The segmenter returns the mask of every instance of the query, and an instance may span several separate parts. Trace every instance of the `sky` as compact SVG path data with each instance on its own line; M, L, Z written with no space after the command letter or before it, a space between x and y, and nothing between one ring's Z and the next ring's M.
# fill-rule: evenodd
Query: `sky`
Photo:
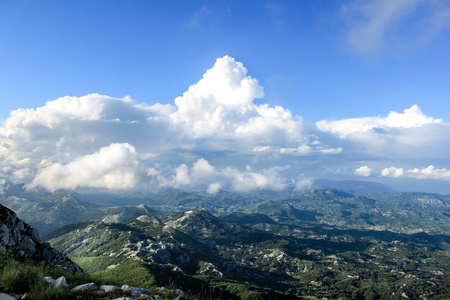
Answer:
M0 1L0 182L26 183L29 188L41 187L49 190L86 188L120 190L173 188L204 191L214 194L221 190L244 192L267 189L278 190L291 186L299 190L310 187L315 179L378 181L400 191L418 191L450 193L450 83L450 2L444 0L242 1Z

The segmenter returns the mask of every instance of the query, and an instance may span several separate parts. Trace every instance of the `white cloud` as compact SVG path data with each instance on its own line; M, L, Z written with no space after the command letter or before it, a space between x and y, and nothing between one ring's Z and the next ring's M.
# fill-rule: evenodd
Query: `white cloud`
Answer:
M78 187L90 187L114 189L126 189L135 187L140 182L142 174L134 147L126 143L122 144L112 144L107 147L103 147L98 151L90 155L86 155L77 159L69 164L63 165L59 163L54 163L38 171L36 176L29 186L30 188L41 186L53 191L57 189L74 189Z
M217 194L221 188L222 186L223 185L219 182L217 182L209 184L207 191L210 194Z
M29 136L31 128L37 126L43 126L52 129L59 125L66 120L73 120L92 121L107 117L104 110L106 102L115 101L130 103L131 99L128 97L121 99L117 99L106 96L95 94L91 94L83 97L61 97L56 100L47 102L45 106L34 109L19 109L12 112L9 118L5 122L4 127L1 134L7 137L22 135Z
M433 1L423 0L370 0L368 1L354 1L348 5L344 5L342 9L344 20L348 26L348 32L347 39L350 46L359 54L365 54L381 50L383 50L388 47L414 47L430 40L438 33L450 26L450 5L448 1L444 0L437 0ZM403 28L409 28L410 36L404 33Z
M240 170L236 168L228 167L218 169L211 165L204 159L202 158L193 163L192 168L183 163L174 169L174 174L168 176L158 175L159 183L161 187L172 187L179 188L193 186L205 186L208 193L214 194L218 192L220 188L226 187L231 190L241 192L247 192L260 189L268 189L281 190L287 186L285 178L278 173L284 168L276 167L268 169L263 169L259 171L252 171L251 166L246 166L245 170Z
M372 169L367 166L363 166L361 167L356 169L354 172L355 175L360 176L367 177L372 175Z
M208 163L209 162L202 158L194 162L192 167L188 167L186 164L182 164L175 168L175 174L168 179L162 175L158 175L159 184L163 187L172 187L179 188L184 186L193 185L203 185L207 184L212 180L216 179L217 172L213 166Z
M236 128L236 135L244 140L258 140L264 143L273 143L278 145L282 143L304 141L306 137L304 134L304 127L303 120L298 116L293 117L290 111L279 106L271 107L266 104L254 107L257 113L257 115L248 119L248 121Z
M215 175L216 171L214 167L208 163L208 161L204 159L198 159L194 164L192 168L192 174L194 177L201 178Z
M324 154L338 154L342 152L343 150L343 148L339 147L337 148L333 148L321 149L318 151Z
M320 130L337 134L341 137L344 138L353 134L364 133L379 129L402 128L406 128L421 127L427 124L437 123L441 123L442 119L435 119L424 114L418 105L413 105L402 113L391 111L387 117L376 117L354 118L336 121L331 121L323 120L316 123L317 126Z
M424 160L437 159L444 159L447 157L446 150L450 145L450 141L446 138L450 132L450 125L444 122L440 119L436 119L423 113L418 105L414 105L400 113L392 111L386 116L354 118L334 121L323 120L316 123L317 129L328 135L322 136L322 141L329 139L328 143L336 145L339 142L343 152L353 155L356 159L363 160L370 158L399 160L400 159L420 159Z
M311 188L311 187L313 183L313 179L311 178L306 178L302 173L297 179L293 180L294 184L295 184L295 188L297 191L301 191L306 189Z
M306 155L312 152L313 150L310 146L306 145L302 145L296 148L281 148L280 151L281 154L289 154L302 155Z
M264 96L263 89L255 78L250 77L242 64L228 56L217 59L213 67L204 74L203 78L175 100L175 105L157 103L151 106L134 103L129 97L117 98L95 94L78 97L63 97L48 102L42 108L15 110L0 129L0 180L23 182L53 190L60 188L96 187L118 189L145 186L204 190L214 194L221 190L248 191L258 189L281 189L291 184L300 188L309 184L308 178L323 178L330 174L330 170L344 170L340 174L363 175L367 170L361 169L354 174L353 163L366 161L376 167L376 160L391 159L382 166L407 160L429 165L448 160L450 125L424 114L416 104L401 113L393 112L384 117L371 117L334 121L321 121L314 127L284 107L255 103L255 99Z
M259 84L257 80L247 76L247 70L241 62L236 62L234 58L226 56L217 60L213 68L207 71L199 82L189 87L188 91L184 92L183 95L175 99L175 104L179 109L170 116L172 121L187 126L197 136L230 130L232 130L233 125L248 113L252 113L255 107L252 101L256 98L260 98L264 96L263 89Z
M396 177L401 177L404 175L404 171L403 168L390 167L388 168L384 168L381 173L381 176L386 177L393 177L398 178Z
M413 170L408 170L408 172L412 177L420 179L441 179L450 180L450 170L449 170L445 168L439 169L433 166L434 165L429 165L428 167L421 169L417 168L411 169Z
M287 187L287 184L285 178L281 177L276 166L272 168L262 170L259 172L254 172L249 169L245 171L241 171L233 168L227 168L221 172L230 182L232 190L239 192L247 192L260 189L281 190Z
M419 179L440 179L450 181L450 170L445 168L440 169L430 164L428 167L420 169L421 168L417 168L406 170L402 168L391 167L383 169L380 176L387 177L394 177L398 178L401 177L405 177Z

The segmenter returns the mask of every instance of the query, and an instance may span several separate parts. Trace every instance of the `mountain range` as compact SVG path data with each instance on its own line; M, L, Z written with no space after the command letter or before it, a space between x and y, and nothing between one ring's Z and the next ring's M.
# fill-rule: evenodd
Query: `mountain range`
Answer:
M195 299L298 299L304 297L338 299L445 299L450 297L449 277L450 255L450 196L426 193L353 193L348 190L329 188L316 188L304 191L288 190L268 193L260 192L243 194L220 192L214 195L174 190L167 190L159 194L141 195L142 205L128 205L104 206L91 202L93 195L66 193L31 192L19 188L6 190L0 195L1 203L17 211L18 215L44 233L44 239L73 260L93 277L114 279L135 286L170 285L188 292Z

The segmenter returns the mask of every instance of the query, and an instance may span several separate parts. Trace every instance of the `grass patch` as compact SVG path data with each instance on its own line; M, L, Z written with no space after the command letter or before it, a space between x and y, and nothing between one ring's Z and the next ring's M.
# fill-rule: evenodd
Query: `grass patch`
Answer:
M1 271L0 278L0 284L7 292L25 293L29 291L30 287L40 282L40 276L42 276L43 268L42 266L35 266L31 265L11 259L6 261L6 263Z
M115 264L117 260L113 258L102 256L95 256L91 257L72 257L71 259L77 264L82 267L84 271L90 274L94 273L94 272L106 270L108 266L114 265Z
M28 295L30 299L39 300L53 300L74 299L76 294L68 289L56 288L49 284L44 283L40 282L31 287Z
M127 261L112 269L101 271L95 272L91 274L93 279L96 280L106 282L119 282L122 284L127 284L131 286L146 288L152 288L157 284L155 277L149 269L149 268L139 262L135 261Z

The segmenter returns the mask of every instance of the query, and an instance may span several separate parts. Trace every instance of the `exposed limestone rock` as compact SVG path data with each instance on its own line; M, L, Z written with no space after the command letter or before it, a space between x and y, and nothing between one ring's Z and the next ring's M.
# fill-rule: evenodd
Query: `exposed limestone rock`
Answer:
M161 223L161 221L157 218L154 216L144 215L142 215L136 218L136 219L142 222L147 223L151 223L155 225L160 225Z
M0 204L0 252L4 253L7 249L14 255L22 256L40 262L44 262L46 266L53 268L60 268L70 274L86 274L78 265L73 262L65 255L51 247L49 243L41 243L38 231L26 223L20 220L14 212L6 207Z
M91 283L87 283L85 284L79 285L71 289L73 291L78 291L93 290L95 287L95 285L92 281Z
M47 276L43 278L43 282L49 284L53 285L55 282L55 281L52 277L48 276Z
M100 290L101 290L106 293L111 292L113 292L119 289L118 287L111 285L102 285L101 287L100 285Z
M150 293L151 291L152 290L148 289L134 287L127 285L123 285L121 288L122 291L130 293L134 296L136 296L142 294L143 292L147 292Z
M68 288L69 286L66 281L66 278L63 276L62 276L55 280L55 281L53 285L56 288Z
M0 300L16 300L16 298L9 295L8 294L0 293Z

